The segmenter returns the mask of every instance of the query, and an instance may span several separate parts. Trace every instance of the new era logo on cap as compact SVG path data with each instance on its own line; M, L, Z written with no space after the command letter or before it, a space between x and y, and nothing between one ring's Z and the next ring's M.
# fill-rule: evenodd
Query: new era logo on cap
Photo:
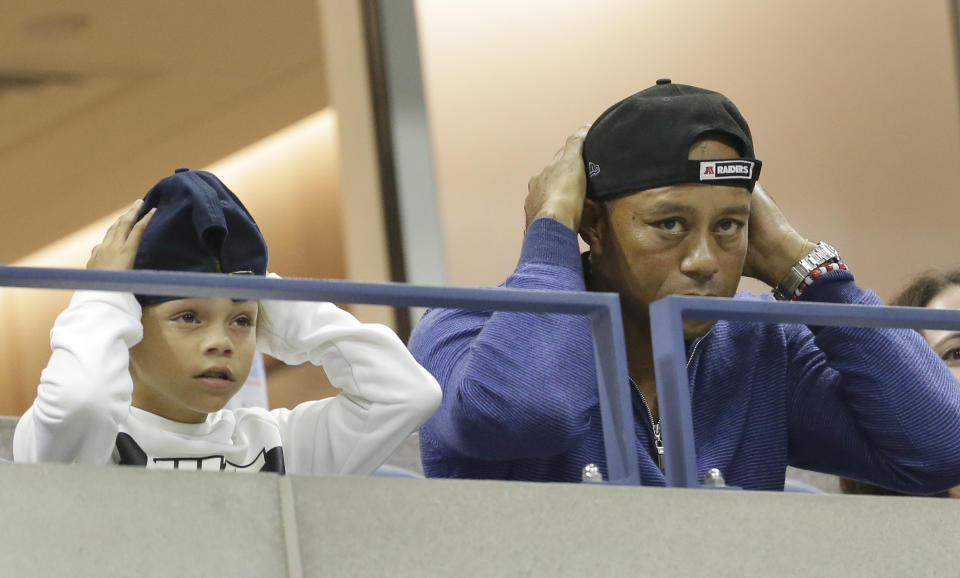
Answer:
M704 161L700 163L699 177L700 181L731 179L752 179L755 163L754 161L738 160L731 160L727 161Z
M588 162L588 176L592 178L600 173L600 169L599 165L593 162Z

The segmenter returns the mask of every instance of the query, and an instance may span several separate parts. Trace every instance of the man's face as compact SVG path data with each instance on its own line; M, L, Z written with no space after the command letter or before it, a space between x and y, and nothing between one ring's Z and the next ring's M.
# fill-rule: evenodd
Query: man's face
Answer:
M199 298L174 300L143 308L144 339L131 350L130 372L134 382L133 406L172 420L197 423L203 421L208 413L220 410L244 383L250 371L255 348L258 305L256 301L234 301L222 298Z
M598 248L591 245L591 268L609 288L620 293L626 311L633 315L647 317L649 303L668 295L733 296L739 283L747 250L750 195L745 188L699 184L680 184L651 189L618 198L608 202L600 225L604 231ZM736 150L721 142L708 140L697 143L691 151L690 159L720 159L738 157ZM690 339L703 334L713 325L711 321L690 320L684 322L685 338Z

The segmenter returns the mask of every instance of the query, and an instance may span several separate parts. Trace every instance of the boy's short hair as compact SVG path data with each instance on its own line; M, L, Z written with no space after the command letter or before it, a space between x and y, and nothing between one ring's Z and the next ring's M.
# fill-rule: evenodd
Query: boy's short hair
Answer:
M157 208L141 239L133 268L153 270L266 275L268 255L265 241L254 219L236 196L214 175L205 171L193 171L184 168L159 181L146 195L140 213L140 218L153 208ZM136 295L142 307L179 298L148 295Z

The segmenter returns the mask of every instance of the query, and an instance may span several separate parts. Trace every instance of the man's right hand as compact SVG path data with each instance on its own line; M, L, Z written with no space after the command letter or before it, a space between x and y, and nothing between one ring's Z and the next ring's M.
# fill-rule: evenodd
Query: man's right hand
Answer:
M144 231L155 212L156 208L152 209L138 221L137 217L144 201L138 199L132 206L113 223L106 233L102 242L93 248L87 264L87 269L132 269L139 244Z
M579 228L586 190L586 178L582 156L582 147L589 125L580 128L569 136L563 148L558 151L551 162L536 176L531 178L528 183L528 193L524 205L527 227L538 218L545 217L554 219L577 232Z

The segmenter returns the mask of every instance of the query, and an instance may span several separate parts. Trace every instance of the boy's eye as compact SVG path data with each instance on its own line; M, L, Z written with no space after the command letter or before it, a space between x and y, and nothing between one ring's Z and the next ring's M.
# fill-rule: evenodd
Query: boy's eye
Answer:
M195 313L191 312L184 312L177 315L172 319L175 321L185 323L193 323L197 322L197 317Z
M243 327L254 327L255 325L254 321L249 317L245 315L239 317L234 320L234 324Z

